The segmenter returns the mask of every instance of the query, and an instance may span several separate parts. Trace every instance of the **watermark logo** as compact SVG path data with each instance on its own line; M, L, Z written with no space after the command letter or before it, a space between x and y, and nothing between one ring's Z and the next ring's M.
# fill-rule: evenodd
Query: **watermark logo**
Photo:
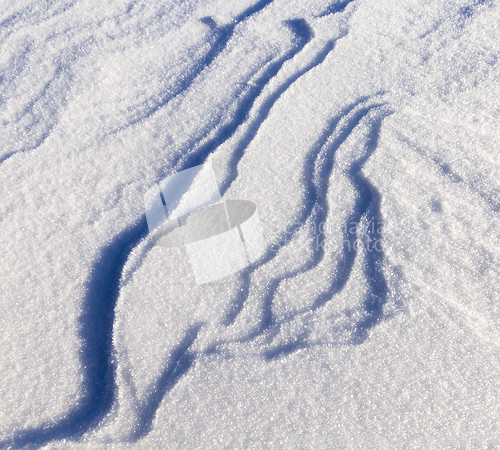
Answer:
M261 225L256 206L253 202L242 200L222 200L213 168L209 162L182 171L165 178L148 190L144 196L146 215L151 240L156 245L167 247L184 247L197 285L217 280L241 270L259 259L265 248Z
M327 243L332 236L337 236L341 238L344 251L349 252L357 252L361 250L369 253L376 252L383 252L382 237L384 234L386 227L385 223L380 220L363 223L359 221L349 221L340 226L336 226L331 222L296 222L292 226L288 226L281 224L270 223L266 224L271 231L270 241L274 243L270 246L270 251L277 253L294 239L294 237L300 233L305 233L310 237L313 251L324 251ZM283 234L282 229L287 229Z

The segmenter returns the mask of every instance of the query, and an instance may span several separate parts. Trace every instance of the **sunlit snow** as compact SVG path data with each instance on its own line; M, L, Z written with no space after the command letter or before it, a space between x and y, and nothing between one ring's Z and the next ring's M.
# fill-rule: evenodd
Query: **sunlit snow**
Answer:
M500 441L500 6L496 0L338 0L183 1L3 0L0 10L0 448L112 449L391 449L498 448ZM262 256L222 279L196 284L184 247L154 245L149 233L144 198L149 189L176 173L199 165L212 166L217 180L207 198L219 188L222 201L245 200L256 206L264 240Z

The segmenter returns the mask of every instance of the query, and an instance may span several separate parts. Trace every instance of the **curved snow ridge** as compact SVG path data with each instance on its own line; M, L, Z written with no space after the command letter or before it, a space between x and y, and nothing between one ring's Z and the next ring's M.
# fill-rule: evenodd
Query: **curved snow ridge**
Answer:
M100 257L93 264L81 315L79 321L82 345L81 358L84 378L82 391L86 394L70 412L67 416L47 426L17 432L11 439L0 443L0 445L9 445L13 448L22 448L28 445L41 446L53 440L70 439L78 439L91 427L96 426L112 405L115 389L114 376L114 366L112 360L112 334L114 319L114 310L122 267L126 261L130 250L130 243L141 239L146 235L147 227L145 219L116 236L106 248L102 249Z
M347 107L333 119L308 155L304 169L305 190L309 195L301 215L283 235L293 235L295 224L327 224L329 212L328 189L335 162L335 154L358 126L365 122L368 128L363 154L343 170L357 193L351 214L342 228L343 250L335 255L325 253L327 234L322 232L311 237L311 256L301 267L287 271L269 280L261 300L261 320L259 325L247 335L234 341L238 343L247 343L265 335L277 338L285 326L302 318L314 319L316 313L344 289L351 276L356 259L363 270L368 284L364 302L339 314L344 317L354 317L342 329L334 342L361 344L368 336L368 332L384 318L383 307L387 298L387 284L383 272L384 261L382 229L383 223L380 211L380 194L374 186L362 173L362 169L376 149L382 121L391 113L384 103L376 102L376 98L362 98ZM308 306L286 313L279 320L274 313L276 295L284 282L299 277L305 278L306 285L316 278L315 269L326 264L331 267L328 284L308 301ZM252 283L252 268L242 273L243 282L239 293L232 303L223 322L226 327L232 325L248 300ZM307 347L314 344L304 334L293 339L298 345L279 344L264 346L262 354L268 359L273 359ZM280 254L270 249L258 265L265 265ZM364 247L372 250L376 242L376 251L359 251L355 241L364 243ZM279 247L284 248L292 241L284 241ZM303 294L311 297L311 289L306 289ZM349 231L354 227L356 232Z
M202 58L198 60L191 72L183 76L181 81L177 85L172 92L161 93L146 106L145 110L129 121L127 126L133 125L152 116L161 108L170 101L189 89L198 76L224 51L233 35L236 27L268 6L274 0L262 0L248 8L238 15L233 23L227 25L219 26L212 17L205 17L199 20L211 29L212 36L209 40L210 44L210 48Z
M203 324L197 323L190 327L185 333L184 337L181 341L170 353L167 364L162 372L153 385L147 389L149 393L145 398L138 401L138 411L137 420L134 430L126 439L129 442L134 442L144 437L151 429L153 420L160 405L166 393L173 388L179 379L190 369L196 358L196 352L191 351L190 349L196 339Z
M283 230L281 234L285 237L292 233L296 223L305 223L313 214L313 209L319 197L318 188L314 182L314 173L315 165L321 151L341 121L347 117L361 105L365 104L370 98L364 97L344 108L330 123L309 152L305 159L303 172L304 191L309 193L301 214L287 230ZM242 275L244 279L240 293L235 299L229 309L223 322L226 327L232 324L241 310L249 295L250 277L251 271L244 271ZM304 267L280 277L270 282L270 288L268 296L264 302L263 311L263 320L265 328L271 325L274 321L272 311L272 299L275 291L278 287L282 280L296 275L306 270L308 270ZM343 128L344 132L338 139L337 144L340 145L346 138L358 122L366 115L366 111L359 114L347 125ZM270 248L267 253L259 260L258 264L263 265L269 262L277 255ZM321 254L321 246L319 253Z
M206 161L207 157L213 152L222 144L229 139L240 126L245 123L252 108L256 100L271 79L275 77L285 62L291 59L302 50L305 46L312 38L313 34L311 29L305 20L301 19L296 19L285 22L286 26L290 29L295 37L295 44L290 51L283 56L268 64L264 69L262 74L248 85L247 92L242 95L238 100L238 105L232 115L231 119L218 128L214 136L210 138L192 151L188 150L193 147L193 142L187 142L178 153L179 155L173 164L175 168L189 167L201 164Z
M327 214L328 204L326 200L326 195L328 188L328 182L333 165L333 155L340 145L345 141L357 124L364 118L371 108L358 108L367 102L369 98L362 98L345 108L333 119L307 155L304 162L304 191L308 193L302 212L288 229L281 233L286 237L292 233L296 223L305 223L309 220L314 221L320 219L324 220ZM275 292L282 281L308 271L317 266L324 256L323 247L321 244L315 247L315 255L309 263L300 268L278 277L270 281L268 291L263 302L263 314L261 328L252 334L252 338L258 335L275 323L272 311L272 302ZM316 176L315 171L318 160L327 143L338 126L341 130L334 142L329 146L330 150L326 164L322 165L323 170L320 177ZM236 319L237 313L246 301L242 297L248 294L248 288L240 292L240 296L226 316L225 324L229 325ZM266 255L259 261L259 265L265 265L278 255L270 248ZM246 286L251 282L246 278ZM284 241L285 246L289 243ZM321 235L320 239L325 238Z
M237 118L250 117L247 121L243 120L239 123L236 119L230 123L231 130L227 132L228 127L220 134L216 132L216 137L197 149L203 162L221 143L226 141L239 126L244 127L243 138L239 140L239 146L233 152L230 166L236 168L238 162L244 154L245 147L253 138L274 104L292 83L312 69L322 63L333 48L334 41L328 41L316 56L303 67L295 71L262 99L257 107L257 111L248 112L252 107L254 102L273 77L277 75L283 64L297 54L311 38L312 34L304 21L298 20L288 23L291 28L297 28L305 38L303 43L284 57L270 64L259 78L251 83L256 88L249 96L243 99L239 111L245 112L237 114ZM115 348L120 347L118 352L121 369L122 382L134 400L133 408L139 418L134 422L140 424L126 437L122 437L126 441L134 441L144 436L149 431L155 412L158 407L162 397L174 386L177 379L188 370L192 362L199 353L189 348L195 338L190 339L194 329L198 332L202 325L193 325L186 333L186 340L191 341L189 345L180 344L172 353L163 370L163 375L159 377L154 387L150 387L145 390L150 393L143 399L138 399L130 367L127 363L128 358L125 346L115 341ZM126 279L130 279L130 269L137 270L140 265L140 261L135 261L133 265L122 278L121 288L125 287ZM234 171L223 181L223 186L229 187L236 177ZM177 364L180 359L187 362L182 364L182 370L172 370L172 365ZM148 250L144 250L138 257L143 260ZM178 358L171 355L180 353Z
M366 246L373 250L364 252L365 260L365 275L370 288L363 305L365 317L356 323L353 343L362 343L368 336L368 331L383 319L383 308L388 295L388 285L383 273L384 257L383 247L379 246L375 248L374 245L382 243L381 229L384 224L381 213L381 196L376 188L362 172L364 166L370 157L376 150L381 131L382 121L393 112L384 110L381 115L371 122L371 129L366 144L365 153L349 170L350 177L357 190L360 200L355 210L358 217L353 218L354 223L360 224L363 216L367 219L367 227L365 238Z
M89 38L85 40L59 52L54 59L54 67L51 67L50 76L42 85L38 87L38 93L32 94L34 87L30 88L29 98L24 102L15 97L7 100L9 109L19 109L10 113L11 120L5 120L3 130L4 135L2 145L9 149L18 148L0 156L0 164L17 153L29 152L38 148L44 143L54 128L59 122L62 113L68 101L69 94L73 86L74 76L74 64L89 51L91 44ZM21 77L23 71L28 63L28 57L31 45L26 45L20 53L12 58L15 63L15 70L4 74L5 89L15 89L17 82L16 78ZM21 94L21 99L26 96ZM36 53L30 56L35 57Z
M252 81L248 94L239 99L239 106L230 122L216 130L215 135L191 152L187 151L193 144L186 145L186 157L179 159L176 165L182 168L202 163L221 145L229 140L237 130L242 130L235 143L231 143L231 154L228 173L221 183L221 194L225 193L238 176L238 164L245 153L245 150L258 132L260 127L268 116L272 108L287 89L301 77L321 64L334 48L336 40L343 38L346 34L342 34L337 39L327 40L319 49L313 57L293 70L291 75L280 76L280 68L300 53L313 37L313 32L307 23L301 19L297 19L286 24L294 31L298 38L296 47L279 59L268 64L263 72L257 79ZM225 323L229 324L234 318L237 307L232 307L233 312L228 312ZM347 109L348 112L357 105L368 99L364 97ZM270 89L265 89L279 77L278 83ZM345 139L349 133L349 128L340 134ZM241 299L237 299L234 304L242 304ZM136 269L140 266L140 262L133 264ZM327 140L330 135L325 135L321 139ZM242 274L243 278L247 272L243 270ZM145 252L141 257L145 257ZM241 292L245 292L244 287Z
M290 86L301 77L321 64L334 48L336 40L328 40L320 51L311 62L282 82L277 89L264 99L257 111L247 125L243 136L239 138L232 153L229 163L229 175L224 181L221 186L221 195L225 193L236 179L238 175L238 163L242 158L246 149L258 132L260 127L268 116L273 106Z
M309 22L304 19L295 19L282 22L293 34L293 46L286 54L271 61L253 77L246 82L247 88L238 96L236 109L232 113L231 119L218 128L214 135L210 126L203 132L205 137L198 137L183 144L177 152L178 156L171 162L175 170L182 170L182 168L202 164L212 152L235 136L237 131L242 133L236 137L237 141L231 144L233 149L229 164L229 173L221 184L221 193L224 194L237 177L237 166L249 144L257 134L260 127L268 116L272 108L282 95L300 78L315 68L321 65L334 48L336 42L346 36L349 32L341 27L337 37L328 39L309 49L316 37L313 28ZM297 59L302 55L309 59L306 63ZM327 12L320 17L335 14L334 12ZM293 69L289 68L293 61ZM312 58L307 52L313 53ZM287 66L287 71L282 70Z
M297 41L301 44L277 61L270 63L259 78L252 82L253 88L247 97L243 97L235 119L229 125L216 133L215 137L198 148L195 153L199 163L205 161L207 157L232 135L239 126L245 127L244 138L241 142L250 142L257 132L260 125L266 118L270 110L276 101L288 87L300 77L321 63L333 48L333 41L327 42L318 55L304 67L297 70L269 94L260 102L257 112L250 112L258 96L269 83L272 78L276 76L285 62L293 58L310 41L312 34L304 20L297 20L289 23L290 28L297 30L296 34L304 39ZM186 331L186 338L172 352L168 362L164 365L164 369L154 385L145 390L150 393L142 399L137 399L137 394L130 396L135 398L133 408L137 415L136 428L129 434L122 438L126 441L134 441L145 436L149 430L156 411L162 399L175 384L179 377L186 372L199 353L189 348L196 338L191 336L199 331L202 325L194 325ZM125 367L121 367L122 382L131 393L136 392L133 379L133 374ZM128 358L126 348L120 344L120 362L129 367L126 362ZM231 160L231 166L235 168L244 151L244 146L240 146L240 155L234 151L235 155ZM226 178L222 185L229 187L234 178ZM136 262L133 265L136 271L140 264ZM145 253L141 252L140 259L145 258ZM177 365L177 369L173 370L173 365ZM243 120L249 115L249 120ZM234 177L234 172L228 176ZM184 345L186 341L190 345Z

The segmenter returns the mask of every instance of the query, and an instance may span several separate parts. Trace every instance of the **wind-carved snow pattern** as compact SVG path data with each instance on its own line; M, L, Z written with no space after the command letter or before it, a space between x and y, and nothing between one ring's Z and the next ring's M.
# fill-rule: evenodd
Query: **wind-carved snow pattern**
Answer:
M126 350L118 348L116 362L113 363L112 339L115 305L120 294L119 283L128 255L146 236L147 228L144 216L139 223L116 237L101 253L101 257L94 264L81 317L82 361L86 396L70 414L52 425L17 433L11 441L16 449L30 444L41 445L55 439L76 439L101 420L117 399L115 364L125 374L124 378L135 407L136 418L128 417L127 421L134 421L134 429L125 439L134 441L148 433L157 409L166 393L175 386L178 379L189 370L198 353L190 350L203 324L199 323L189 326L179 344L170 351L164 368L148 391L147 395L139 398L134 387L134 374L128 370ZM336 39L326 41L310 61L282 81L274 90L261 99L259 97L272 79L276 77L284 63L298 55L313 39L314 33L305 20L295 19L285 23L295 37L295 44L289 52L266 65L241 96L229 122L219 126L208 140L202 141L200 145L189 141L180 149L178 161L173 163L175 168L189 167L202 162L241 127L245 130L235 147L229 165L229 174L221 184L221 193L225 192L238 175L238 164L250 143L276 102L295 81L322 63L334 48ZM200 20L214 31L211 48L197 64L200 68L184 77L177 90L160 95L156 101L127 125L133 125L151 116L160 108L189 88L198 75L220 55L230 40L237 25L269 5L271 0L262 0L241 13L231 25L219 27L213 19L207 17ZM306 205L305 219L314 216L320 218L321 202L327 204L325 197L329 168L333 165L332 154L328 154L326 173L316 174L314 186L317 191L316 198ZM247 340L254 339L276 325L270 312L272 292L285 277L270 281L270 293L263 306L263 321L258 330L249 334ZM352 128L370 111L371 107L356 113L340 132L340 136L326 153L332 153L349 134ZM232 302L223 322L228 326L234 321L245 301L242 294L238 294ZM324 145L317 143L305 163L304 179L307 183ZM371 195L365 191L367 182L358 173L364 162L360 160L350 175L360 191L360 198ZM366 308L368 320L380 320L383 299L378 299L375 306L367 300ZM357 216L366 215L369 206L377 213L376 199L365 199L367 206L359 205ZM367 145L365 161L375 149L378 129L375 125L371 141ZM242 273L242 293L247 292L253 267ZM344 12L348 3L329 8L321 17ZM359 323L359 335L365 332L373 323ZM268 252L259 264L265 264L274 254ZM320 307L321 299L317 298L311 311ZM262 355L268 359L271 351L263 351ZM256 110L252 110L258 97L260 102ZM333 119L335 125L345 117ZM316 264L323 258L318 254ZM355 104L345 112L355 109ZM302 271L310 269L306 264ZM339 280L337 288L344 282ZM209 347L205 352L213 351Z
M377 190L362 173L362 168L376 148L382 121L389 113L382 103L377 103L372 99L364 98L346 108L340 115L332 119L329 125L307 156L303 176L308 194L302 213L284 234L292 237L297 223L312 227L316 224L326 224L329 212L328 189L335 162L335 154L357 126L363 121L369 120L369 129L364 146L364 153L350 163L344 172L354 187L357 195L350 215L343 228L344 234L341 239L345 246L336 259L325 252L326 233L316 230L311 239L311 257L301 266L268 280L263 298L260 325L240 341L247 341L263 335L276 336L282 327L298 318L316 312L343 290L350 277L356 258L362 258L369 289L365 296L365 300L358 310L346 311L340 314L345 317L358 316L338 334L336 343L362 343L370 329L383 318L383 307L387 297L387 285L383 273L384 259L381 230L383 223L380 210L380 195ZM283 281L312 273L318 266L329 264L332 277L322 292L312 296L310 292L304 293L308 298L308 306L285 314L282 318L277 319L273 310L275 297ZM316 344L306 339L306 333L283 345L272 345L261 353L267 359L272 359ZM251 271L244 274L241 290L226 313L224 323L228 326L233 324L248 298L251 282ZM266 264L276 257L276 251L270 250L260 263ZM356 248L360 241L371 251ZM376 241L377 249L372 247Z
M198 363L214 358L229 363L253 357L269 368L314 349L364 349L392 319L393 287L404 279L399 265L412 260L402 249L392 249L402 234L386 233L386 213L397 195L386 196L384 164L390 157L383 139L386 132L424 161L453 194L456 186L487 204L493 214L498 212L498 200L489 194L491 183L432 149L425 148L394 126L396 113L412 115L399 92L417 90L419 74L407 73L382 88L375 82L356 90L358 72L373 70L373 60L385 65L386 61L375 52L363 59L357 53L345 58L345 42L351 36L361 50L364 30L353 37L349 19L357 7L370 8L358 0L339 1L303 14L290 14L278 24L280 39L261 37L262 52L253 52L252 64L239 57L234 43L253 45L245 27L258 17L284 7L276 0L260 0L228 19L201 8L195 19L199 35L186 45L185 54L166 59L163 81L145 94L138 88L132 98L106 97L106 88L78 76L78 63L102 45L118 58L129 50L109 23L148 28L134 14L155 6L133 2L110 12L99 24L99 37L86 38L84 25L78 26L78 43L57 54L55 68L14 108L12 90L33 59L33 42L19 40L15 56L1 67L0 95L11 95L5 124L12 143L1 157L7 167L15 162L19 153L37 154L49 147L49 136L61 127L61 118L71 105L74 85L85 86L104 101L117 102L115 114L98 116L83 136L82 151L119 141L127 133L147 128L166 149L155 162L153 184L170 174L220 158L220 194L229 196L252 176L248 160L256 161L270 134L269 124L295 107L295 114L309 101L308 94L300 95L300 88L327 63L352 64L352 80L340 77L340 71L327 74L346 93L331 101L308 140L292 127L288 132L308 144L288 157L300 175L294 182L293 200L287 199L291 212L275 223L271 214L260 216L268 232L267 248L260 260L222 282L200 286L169 282L182 272L179 255L155 248L149 241L145 215L134 215L134 224L114 233L90 264L78 325L81 348L82 397L66 410L65 415L38 426L22 428L0 443L1 448L37 448L47 445L84 445L88 437L103 445L137 445L155 430L157 417L185 379L187 384ZM7 12L0 25L2 43L31 21L38 26L72 11L79 3L50 2L47 9ZM483 318L453 300L449 301L444 290L430 293L440 298L437 308L451 317L457 309L461 321L477 330ZM458 28L475 20L490 3L481 1L455 8L452 19ZM446 212L446 203L436 193L428 202L434 226ZM435 268L417 260L414 279L424 284ZM163 134L158 130L167 116L189 118L190 107L200 116L181 124L169 121ZM281 191L262 199L262 211L272 211L281 200ZM185 37L184 23L173 18L169 25ZM228 78L223 66L234 61L235 78ZM494 342L495 327L490 325L486 333L477 335ZM495 253L484 244L480 257L495 259ZM128 86L136 88L142 78L131 72ZM132 184L124 182L116 188L120 198ZM203 95L212 88L216 99L203 103ZM442 22L420 37L430 40ZM147 19L161 22L161 7ZM294 94L299 101L293 107L287 100ZM421 291L418 285L411 294L417 298ZM418 51L408 57L408 61L421 56ZM253 173L267 168L255 164ZM21 139L23 127L31 132ZM262 159L270 165L273 154ZM286 181L280 180L279 189L285 189ZM380 49L388 43L381 36ZM143 60L155 60L154 53Z
M384 318L383 308L387 298L388 288L383 272L384 254L381 246L382 236L379 230L382 224L380 209L380 195L376 189L362 173L363 167L375 150L383 120L391 111L375 98L364 98L346 108L338 117L333 118L321 137L308 154L304 168L304 180L311 184L309 199L305 204L301 219L305 223L326 223L329 203L327 199L330 178L335 162L335 154L358 126L365 125L367 130L363 151L347 165L343 171L354 187L357 195L348 221L349 227L356 226L357 234L347 234L344 238L352 243L356 240L363 241L366 248L377 241L376 251L365 251L354 246L345 249L338 259L326 254L324 248L325 235L318 241L311 240L312 257L299 268L266 281L264 296L261 300L260 323L246 335L235 340L208 342L204 348L192 348L203 326L200 322L192 323L182 335L177 345L170 349L160 373L141 395L134 381L135 375L123 336L124 328L115 338L118 364L117 368L126 397L131 401L131 406L121 406L115 414L127 423L130 430L122 437L126 441L137 441L149 432L157 409L166 395L196 361L197 357L217 353L231 357L225 348L227 345L256 343L261 347L260 356L267 360L272 360L298 350L319 345L315 340L309 340L307 330L282 346L279 342L280 329L299 317L318 313L326 303L335 299L335 295L342 291L349 279L356 259L362 259L368 287L363 303L355 308L340 313L338 317L346 323L336 331L335 341L328 344L360 344L366 339L370 330ZM286 280L313 271L317 266L331 263L332 276L329 286L322 292L310 299L310 306L296 311L279 320L273 315L273 301L280 284ZM222 326L231 327L249 298L253 271L278 256L271 248L259 263L242 272L235 295L228 310L222 316Z

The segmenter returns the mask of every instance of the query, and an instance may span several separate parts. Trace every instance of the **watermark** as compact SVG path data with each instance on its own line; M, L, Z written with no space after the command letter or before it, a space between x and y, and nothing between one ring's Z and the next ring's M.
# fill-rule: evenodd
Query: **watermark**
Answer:
M256 206L253 202L242 200L222 200L213 168L209 162L182 171L165 178L148 190L144 196L146 215L151 241L156 245L166 247L178 247L185 248L194 277L197 285L218 280L243 269L260 258L265 248L261 225Z
M384 234L385 224L381 221L372 221L368 223L360 221L349 221L341 225L330 222L323 221L319 222L309 221L305 223L297 222L292 225L287 227L285 232L281 231L286 227L282 227L277 224L266 224L275 230L276 242L271 245L271 251L277 253L280 249L288 244L300 233L306 234L312 242L313 251L324 251L328 242L342 240L342 246L344 251L352 251L357 252L363 250L369 252L383 252L383 245L382 237Z

